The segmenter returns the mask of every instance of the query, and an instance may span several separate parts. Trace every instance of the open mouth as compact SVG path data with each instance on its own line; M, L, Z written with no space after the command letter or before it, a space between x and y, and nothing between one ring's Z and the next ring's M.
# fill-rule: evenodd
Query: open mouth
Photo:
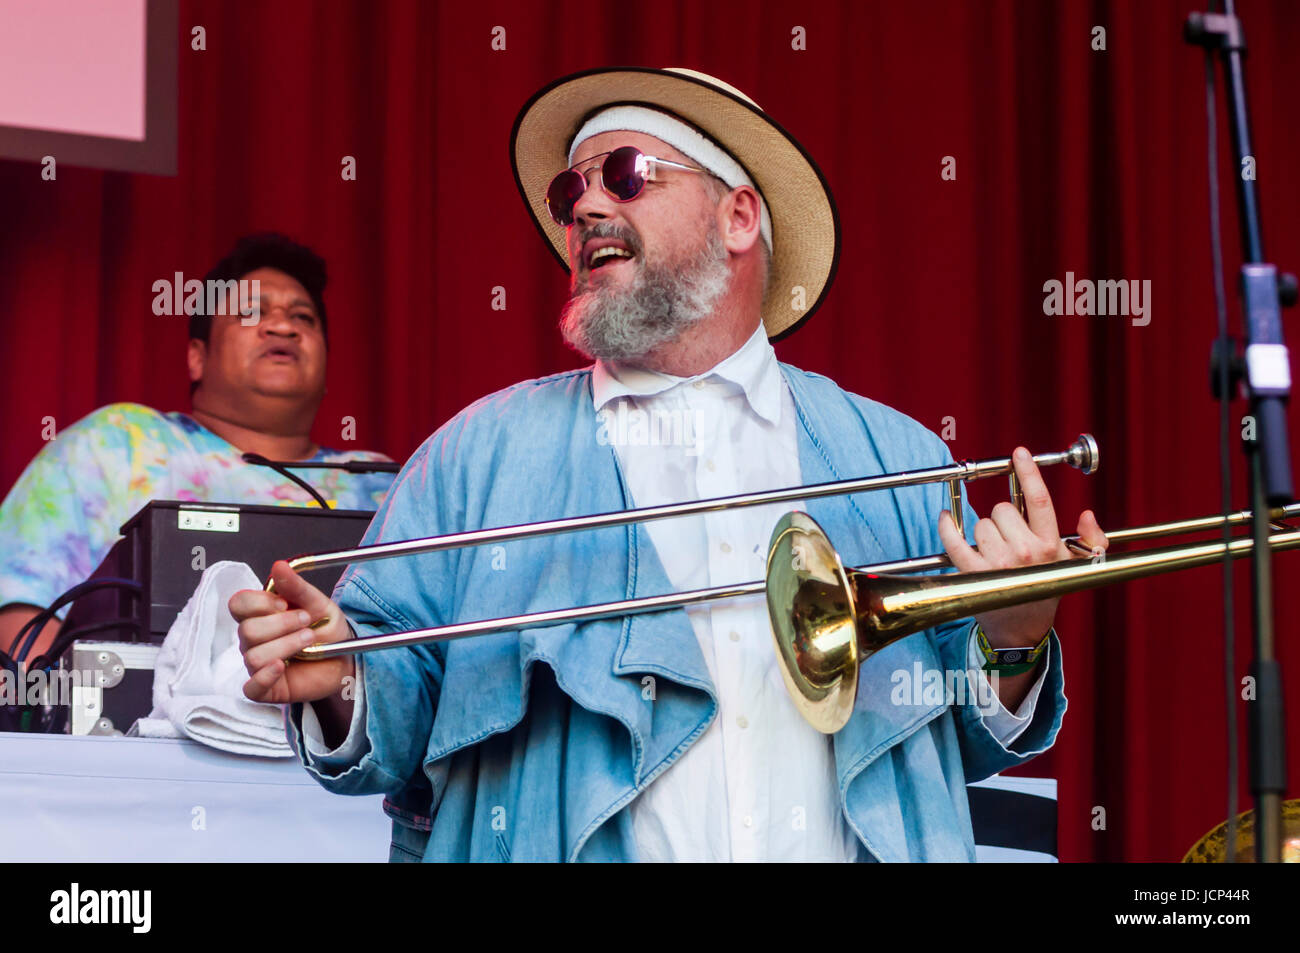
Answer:
M268 358L278 363L298 362L298 354L289 348L270 348L261 355L264 358Z
M592 253L588 265L589 270L593 272L633 259L634 255L626 249L615 246L607 246L598 249Z

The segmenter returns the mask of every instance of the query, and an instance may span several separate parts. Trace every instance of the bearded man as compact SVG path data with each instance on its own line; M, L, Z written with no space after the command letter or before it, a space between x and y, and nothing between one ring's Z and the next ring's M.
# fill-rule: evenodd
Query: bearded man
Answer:
M286 704L289 735L308 771L329 790L344 794L384 793L394 832L393 860L973 860L974 849L965 784L1034 757L1053 743L1065 708L1053 601L992 612L913 635L882 649L862 667L856 706L842 731L824 735L803 720L784 691L762 596L735 598L687 609L547 626L319 661L288 660L308 644L761 579L771 528L791 504L747 508L353 565L330 599L280 563L273 571L279 594L245 591L232 597L253 699ZM542 234L573 275L560 329L593 366L515 385L473 404L434 434L407 463L365 538L366 544L816 483L950 463L945 443L911 419L777 360L768 339L788 333L820 304L832 277L839 232L826 183L799 145L742 93L711 77L684 70L614 69L567 76L533 96L515 123L512 146L517 182ZM1014 458L1027 501L1027 519L1008 502L979 523L965 505L978 553L955 527L936 484L813 500L806 507L853 565L945 550L961 571L1065 558L1047 489L1023 447ZM897 698L891 675L915 670L995 673L997 700ZM689 416L691 439L672 443L609 437L611 413L629 408L640 414ZM1090 512L1078 526L1090 547L1107 543ZM1010 646L1030 650L1016 670L998 661Z

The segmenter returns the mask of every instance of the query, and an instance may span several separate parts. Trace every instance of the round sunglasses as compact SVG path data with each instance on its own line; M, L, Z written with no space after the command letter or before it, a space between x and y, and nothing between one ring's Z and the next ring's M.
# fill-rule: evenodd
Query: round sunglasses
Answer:
M574 208L588 187L587 178L576 169L604 156L599 172L600 184L606 193L619 202L629 202L639 195L646 182L655 180L657 167L662 166L684 171L701 172L706 170L647 155L632 146L625 146L589 158L561 172L553 178L548 187L545 200L550 215L558 225L568 226L574 223Z

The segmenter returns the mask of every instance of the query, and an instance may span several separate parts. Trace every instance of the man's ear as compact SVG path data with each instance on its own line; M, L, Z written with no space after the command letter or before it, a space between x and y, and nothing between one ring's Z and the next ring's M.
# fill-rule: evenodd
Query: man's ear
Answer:
M206 361L206 343L199 339L195 338L189 340L187 352L187 359L189 378L192 383L197 383L202 379Z
M734 254L743 254L761 240L761 207L757 192L751 187L742 185L734 189L719 203L718 214L722 237L728 251Z

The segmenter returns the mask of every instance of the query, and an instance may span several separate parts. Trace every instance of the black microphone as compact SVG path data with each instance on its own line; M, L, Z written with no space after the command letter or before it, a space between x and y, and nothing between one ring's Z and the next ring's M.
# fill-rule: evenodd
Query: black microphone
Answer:
M256 462L293 468L337 469L341 469L351 473L398 473L402 465L394 462L353 460L329 462L270 461L255 454L243 454L246 462ZM249 460L250 457L257 457L257 460Z
M248 452L242 454L242 458L246 463L265 466L274 470L306 491L324 509L330 509L329 503L306 481L290 472L284 463L270 460L259 454Z
M401 465L393 462L381 461L363 461L353 460L334 462L273 461L259 454L248 452L242 454L242 459L247 463L271 468L308 492L322 508L329 509L329 504L311 485L301 478L290 472L289 468L321 469L325 468L340 469L353 473L368 473L375 472L396 473L400 471Z

